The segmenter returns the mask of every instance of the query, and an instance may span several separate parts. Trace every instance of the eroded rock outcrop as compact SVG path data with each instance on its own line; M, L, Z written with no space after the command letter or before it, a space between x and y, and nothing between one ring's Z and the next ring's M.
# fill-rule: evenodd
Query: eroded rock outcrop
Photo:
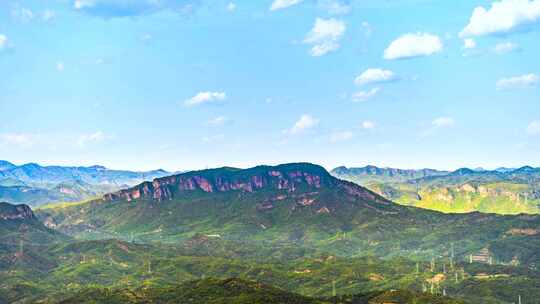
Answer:
M292 193L301 187L318 189L324 185L336 184L336 179L332 177L322 167L305 164L290 164L274 167L261 166L245 170L226 168L191 172L157 179L152 182L146 182L132 188L108 194L104 196L105 201L124 200L131 201L139 199L150 199L158 201L170 200L176 196L189 191L199 191L209 193L219 192L238 191L251 193L263 189L285 190Z
M21 205L14 205L7 203L0 203L0 220L26 220L35 219L35 215L29 206L23 204Z

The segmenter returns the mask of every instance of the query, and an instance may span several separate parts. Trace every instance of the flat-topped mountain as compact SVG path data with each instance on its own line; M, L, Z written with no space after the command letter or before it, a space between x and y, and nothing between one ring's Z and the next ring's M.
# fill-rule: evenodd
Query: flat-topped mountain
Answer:
M129 189L105 195L103 199L107 201L120 200L130 201L140 199L147 199L159 201L171 200L188 192L194 192L216 193L233 191L252 193L263 191L282 191L291 193L298 192L315 191L321 188L332 188L336 187L344 190L349 194L358 196L371 200L386 203L383 198L360 186L337 179L328 173L323 167L307 163L296 163L276 166L260 166L248 169L224 168L196 171L155 179L153 182L146 182Z

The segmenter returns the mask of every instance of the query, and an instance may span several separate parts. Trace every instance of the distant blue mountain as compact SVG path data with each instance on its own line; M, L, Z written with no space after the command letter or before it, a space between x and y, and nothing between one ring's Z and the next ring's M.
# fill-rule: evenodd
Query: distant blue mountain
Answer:
M108 192L114 191L146 181L173 174L164 170L142 171L113 170L97 165L88 167L50 166L44 166L34 163L30 163L18 166L6 161L0 160L0 201L28 204L32 206L37 206L53 202L63 202L78 201L98 196Z

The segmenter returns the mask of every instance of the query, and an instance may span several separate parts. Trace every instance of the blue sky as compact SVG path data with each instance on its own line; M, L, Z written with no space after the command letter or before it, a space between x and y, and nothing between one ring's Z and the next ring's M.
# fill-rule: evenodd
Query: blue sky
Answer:
M465 1L391 0L260 0L256 1L184 0L8 0L0 2L0 158L17 163L36 162L44 164L81 165L102 164L111 168L184 170L228 165L242 167L300 161L315 162L329 168L340 165L359 166L370 164L407 168L442 168L540 165L540 0Z

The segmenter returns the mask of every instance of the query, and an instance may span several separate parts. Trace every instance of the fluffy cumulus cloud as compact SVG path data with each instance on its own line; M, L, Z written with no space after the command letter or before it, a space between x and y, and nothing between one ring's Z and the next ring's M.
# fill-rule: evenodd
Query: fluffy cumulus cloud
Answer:
M185 106L195 106L210 103L224 101L227 97L226 93L224 92L210 92L206 91L208 92L200 92L194 96L184 101Z
M319 0L317 3L318 7L323 10L333 15L341 15L350 13L352 9L352 7L349 2L350 1L336 0Z
M493 50L495 53L500 55L512 52L519 50L519 46L517 44L510 42L501 42L496 45Z
M299 134L303 132L308 129L314 128L318 125L320 121L312 116L308 114L303 114L288 132L290 134L294 135Z
M446 127L450 127L454 126L455 122L453 118L449 117L441 117L437 118L432 121L432 125L435 127L440 128Z
M384 51L384 58L390 60L411 58L432 55L442 51L443 47L443 44L440 38L436 35L418 32L419 33L409 33L401 36L392 42Z
M354 133L350 131L338 131L333 133L331 133L329 138L330 142L334 143L337 142L347 141L353 138L354 137Z
M390 82L395 81L398 79L396 74L392 71L378 68L369 68L354 79L355 84L361 86L369 84L378 83Z
M540 135L540 121L536 120L537 121L532 121L527 127L527 133L531 135Z
M370 99L379 93L380 89L378 88L372 88L371 90L365 91L359 91L353 94L352 97L353 101L358 102L366 101Z
M330 52L336 51L340 46L340 41L346 30L346 26L344 22L333 18L327 19L317 18L313 27L304 39L304 43L312 45L310 52L311 56L322 56Z
M271 5L270 8L271 11L274 11L287 8L298 4L304 1L302 0L274 0Z
M466 27L460 33L460 37L467 37L503 33L508 33L516 30L523 26L540 21L540 0L502 0L493 2L488 10L481 6L475 8Z
M498 90L511 89L527 88L531 87L536 86L540 83L540 77L535 74L531 73L528 74L506 78L503 78L497 81L496 86Z
M151 13L166 9L181 13L190 13L200 4L200 0L75 0L73 3L73 9L93 15L107 18L118 17L123 17L134 16Z

